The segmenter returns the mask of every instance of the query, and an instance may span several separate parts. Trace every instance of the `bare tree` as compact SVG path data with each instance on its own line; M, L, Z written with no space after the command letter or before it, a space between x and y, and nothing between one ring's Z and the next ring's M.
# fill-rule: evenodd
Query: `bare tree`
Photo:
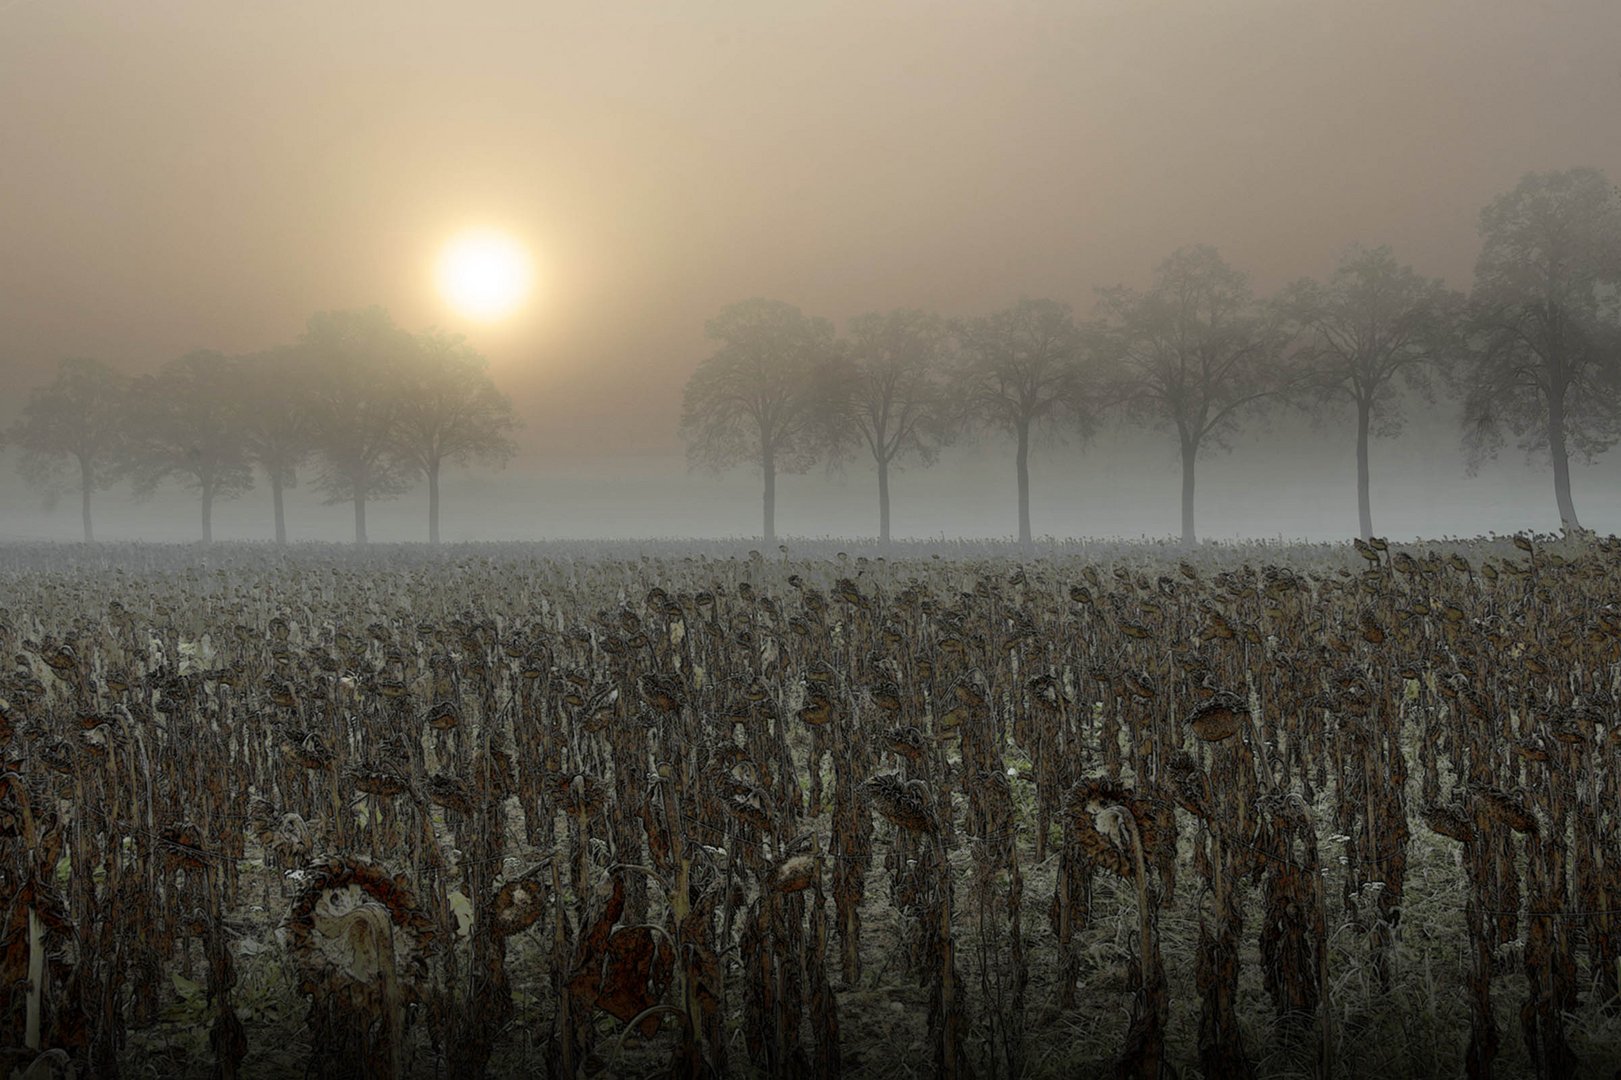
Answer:
M1603 173L1586 168L1527 175L1517 186L1485 207L1479 216L1483 247L1476 263L1471 305L1475 345L1464 377L1466 438L1472 467L1501 448L1508 432L1528 454L1545 450L1552 461L1558 515L1566 528L1580 527L1571 491L1569 461L1571 449L1591 459L1617 439L1616 351L1611 340L1617 328L1617 289L1621 284L1621 200Z
M25 451L20 470L26 481L53 503L60 490L62 464L69 463L77 469L84 542L94 542L91 508L93 491L109 488L123 473L128 379L106 365L93 359L74 358L61 360L54 381L34 390L7 439Z
M1433 400L1432 370L1450 353L1460 300L1438 279L1426 278L1396 261L1388 246L1369 249L1357 247L1347 252L1326 284L1303 278L1286 288L1278 305L1299 330L1294 356L1302 389L1324 404L1349 402L1356 410L1357 496L1360 534L1365 540L1372 535L1369 450L1371 435L1394 436L1401 430L1400 387Z
M835 438L842 443L854 442L866 448L877 465L880 543L887 545L891 539L890 468L908 458L930 465L950 433L944 367L950 343L948 328L938 316L918 310L900 309L884 313L867 313L850 319L844 360L833 369L834 383L825 396L834 408Z
M828 320L803 315L798 308L783 302L757 298L731 305L705 325L707 334L720 348L700 365L685 388L681 426L686 438L690 464L718 471L745 461L757 462L763 475L763 535L765 543L775 542L775 489L777 472L805 472L826 448L819 395L827 383L823 369L837 356L834 329Z
M415 344L409 334L395 326L383 308L368 309L319 313L310 319L302 344L318 371L311 383L310 408L313 442L322 464L315 483L330 504L348 501L354 505L355 543L367 543L366 510L368 501L397 496L409 486L411 468L396 455L396 434L403 401L400 378Z
M308 358L308 350L286 346L240 359L237 386L243 402L239 421L248 458L264 472L271 489L276 543L283 546L287 540L283 491L297 485L298 471L312 453L313 423L310 397L315 371Z
M254 481L241 419L248 405L239 389L240 368L232 359L213 351L197 351L167 363L158 374L136 379L131 388L132 421L128 438L132 478L137 496L149 495L163 480L172 478L200 494L202 542L212 543L212 514L215 500L234 498L250 489Z
M1119 397L1141 421L1177 430L1182 464L1182 543L1195 544L1195 480L1198 452L1206 445L1226 446L1247 408L1262 401L1280 387L1282 338L1276 322L1256 306L1246 276L1226 263L1213 247L1201 245L1179 249L1156 268L1150 289L1140 294L1123 286L1100 290L1100 302L1115 356L1121 366Z
M1029 486L1029 459L1032 437L1042 427L1064 419L1075 420L1084 433L1090 426L1098 372L1092 355L1068 305L1049 299L1024 299L1013 306L987 316L966 320L955 327L962 354L952 393L967 422L1007 433L1015 438L1019 541L1027 550L1032 543Z
M459 337L432 330L416 336L415 348L403 370L395 439L398 458L427 479L429 498L429 543L440 543L440 479L442 466L448 461L465 466L476 460L504 465L517 450L510 435L520 426L509 399L495 386L488 373L486 360Z

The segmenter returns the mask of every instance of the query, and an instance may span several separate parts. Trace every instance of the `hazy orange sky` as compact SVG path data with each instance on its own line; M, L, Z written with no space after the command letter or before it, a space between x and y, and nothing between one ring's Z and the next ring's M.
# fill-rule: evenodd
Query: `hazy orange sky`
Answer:
M1157 260L1184 243L1211 242L1266 290L1297 274L1324 275L1347 243L1387 243L1421 270L1467 286L1479 207L1530 171L1591 164L1621 178L1621 4L1611 0L1071 0L1043 3L844 2L502 3L0 0L0 360L15 389L69 353L145 368L198 346L245 352L295 338L312 310L380 303L412 329L435 324L468 331L526 418L525 457L537 466L604 454L678 454L679 390L706 349L701 325L727 302L764 293L842 321L863 310L915 304L957 315L988 310L1024 295L1052 295L1090 311L1094 286L1142 280ZM434 293L429 263L446 236L469 223L506 226L531 243L541 272L536 303L502 327L462 326Z

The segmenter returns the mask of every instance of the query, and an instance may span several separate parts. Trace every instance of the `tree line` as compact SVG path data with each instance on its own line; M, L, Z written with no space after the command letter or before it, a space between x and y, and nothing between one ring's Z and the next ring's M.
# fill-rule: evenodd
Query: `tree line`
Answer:
M1547 454L1564 527L1580 527L1570 488L1569 458L1598 456L1621 436L1621 198L1603 173L1586 168L1529 175L1480 213L1481 248L1467 296L1412 270L1385 247L1351 249L1325 282L1301 278L1265 299L1211 246L1183 247L1158 264L1147 289L1101 288L1091 320L1055 299L1026 299L993 314L951 321L916 309L865 314L850 320L841 339L832 323L780 301L757 298L731 305L706 325L717 346L686 385L681 421L692 465L717 469L753 462L763 474L763 538L775 541L775 477L853 455L870 456L876 466L880 540L889 541L891 469L906 459L927 465L952 438L974 429L1005 434L1014 443L1020 542L1031 544L1028 465L1033 436L1046 427L1089 437L1105 419L1119 418L1175 433L1182 462L1182 540L1195 543L1196 466L1203 450L1229 444L1260 412L1279 405L1345 409L1355 416L1359 528L1364 540L1373 534L1369 473L1369 440L1401 430L1403 390L1433 401L1438 381L1462 397L1462 436L1473 468L1512 440L1527 453Z
M1400 431L1404 392L1432 400L1439 384L1462 398L1462 434L1472 468L1511 442L1551 464L1558 513L1567 529L1580 526L1570 487L1570 458L1594 458L1621 437L1621 198L1602 172L1574 169L1530 175L1480 212L1481 247L1467 296L1406 266L1386 247L1351 249L1326 281L1301 279L1264 298L1211 246L1186 247L1160 262L1145 289L1101 288L1090 319L1055 299L1027 299L988 315L953 320L915 309L868 313L849 320L845 332L784 302L756 298L732 305L706 324L716 348L685 386L681 423L692 465L717 469L754 463L763 477L762 534L775 542L776 475L859 456L875 463L880 540L889 541L891 474L904 463L930 464L951 440L973 430L1004 435L1013 443L1020 542L1032 543L1028 465L1034 439L1045 429L1089 437L1108 419L1139 423L1175 435L1182 465L1182 540L1195 542L1196 474L1201 453L1229 444L1265 410L1284 406L1347 410L1356 422L1358 528L1370 537L1369 441ZM438 542L441 466L509 460L518 419L478 353L457 336L401 330L381 308L317 313L294 344L240 357L202 350L173 360L155 374L131 379L97 360L64 359L53 382L32 392L17 422L0 437L21 449L23 476L50 499L77 488L86 540L93 539L92 494L127 479L139 496L175 482L199 494L202 539L211 540L214 505L247 493L261 475L269 485L278 544L287 541L283 494L307 472L328 502L353 504L356 541L365 542L367 505L427 481L429 541Z
M202 540L211 542L214 505L247 493L261 474L270 487L276 542L287 542L284 496L306 470L329 504L352 503L356 542L365 543L367 503L396 496L420 480L428 483L428 540L438 543L441 471L445 463L505 463L516 450L512 437L519 424L510 402L489 377L486 361L461 338L435 330L412 334L395 325L383 308L316 313L297 343L246 356L199 350L170 361L152 376L128 377L101 361L81 358L63 359L52 382L34 390L4 439L22 450L22 476L50 500L75 487L80 499L84 540L93 541L92 494L127 480L142 497L171 481L198 494Z

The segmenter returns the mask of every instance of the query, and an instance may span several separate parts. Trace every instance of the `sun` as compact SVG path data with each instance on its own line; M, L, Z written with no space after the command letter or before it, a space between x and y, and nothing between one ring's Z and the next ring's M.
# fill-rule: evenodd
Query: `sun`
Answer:
M523 245L509 234L493 230L471 230L456 235L444 246L437 263L437 283L442 296L462 316L481 321L491 321L510 315L525 299L532 284L533 270L530 258Z

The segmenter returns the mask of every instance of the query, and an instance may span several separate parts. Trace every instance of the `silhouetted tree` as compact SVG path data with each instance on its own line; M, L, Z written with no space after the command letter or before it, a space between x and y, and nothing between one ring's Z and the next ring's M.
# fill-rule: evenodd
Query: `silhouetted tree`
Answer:
M1063 419L1075 420L1083 432L1089 428L1092 416L1090 399L1097 389L1098 368L1068 305L1049 299L1025 299L1007 309L957 324L956 333L962 356L951 391L967 422L1011 434L1015 438L1019 541L1026 549L1032 544L1028 467L1032 436L1042 427Z
M376 308L319 313L311 318L302 343L315 367L309 403L314 446L322 464L315 483L330 504L348 501L354 505L355 543L367 542L366 509L368 501L397 496L409 486L410 467L397 456L397 429L403 398L400 380L415 344L409 334L395 326L384 309Z
M1140 294L1123 286L1100 290L1100 307L1108 320L1114 354L1121 368L1118 396L1141 421L1177 430L1182 462L1182 543L1195 544L1195 476L1198 453L1206 444L1226 445L1245 409L1272 394L1282 383L1279 361L1282 343L1277 324L1258 308L1244 274L1228 265L1214 248L1202 245L1179 249L1156 268L1150 289Z
M311 395L315 372L307 350L292 345L241 358L237 385L243 400L240 421L247 457L265 473L272 495L276 544L285 545L287 538L284 505L284 491L297 485L298 470L312 453L313 424Z
M219 352L197 351L167 363L157 375L136 379L132 386L128 448L133 485L138 496L148 495L165 479L174 478L200 495L202 540L212 542L212 513L215 500L234 498L252 488L253 480L242 419L250 405L240 390L240 366Z
M1475 346L1464 376L1466 437L1472 467L1501 448L1507 431L1528 454L1546 449L1552 462L1558 512L1565 528L1579 527L1570 485L1569 462L1571 448L1589 459L1615 442L1617 431L1614 335L1617 321L1617 287L1621 285L1621 200L1603 173L1586 168L1530 175L1482 210L1479 225L1484 244L1475 267L1471 307Z
M1294 358L1303 389L1323 403L1349 402L1356 410L1357 493L1360 535L1367 540L1372 534L1369 470L1370 435L1393 436L1402 428L1398 384L1433 401L1432 371L1437 361L1445 358L1453 340L1460 300L1438 279L1426 278L1396 261L1388 246L1351 249L1325 284L1304 278L1288 287L1280 298L1280 308L1299 330Z
M82 514L83 539L88 543L94 540L91 510L92 492L110 487L123 473L127 410L127 379L106 365L90 358L63 359L53 382L33 391L19 418L7 438L24 451L20 469L26 481L53 503L60 489L62 465L70 463L77 470Z
M826 385L825 368L838 354L833 325L825 319L805 316L795 307L783 302L757 298L734 303L705 325L708 336L720 344L716 352L701 364L685 386L682 422L690 464L720 470L748 460L759 464L763 478L763 536L766 543L775 542L775 488L777 472L803 472L811 466L825 448L825 430L821 425L820 393Z
M401 396L395 435L398 458L427 479L429 498L429 541L438 545L440 537L440 473L446 461L464 465L479 460L504 465L517 450L510 434L520 426L509 399L490 380L485 359L459 337L432 330L416 336L415 349L403 367L400 386Z
M833 383L826 396L833 408L834 437L842 444L853 442L865 447L877 465L880 542L887 545L891 535L889 480L892 466L910 456L926 465L935 461L939 446L950 434L944 367L950 341L947 325L937 316L923 311L902 309L884 313L867 313L850 319L844 359L832 369Z

